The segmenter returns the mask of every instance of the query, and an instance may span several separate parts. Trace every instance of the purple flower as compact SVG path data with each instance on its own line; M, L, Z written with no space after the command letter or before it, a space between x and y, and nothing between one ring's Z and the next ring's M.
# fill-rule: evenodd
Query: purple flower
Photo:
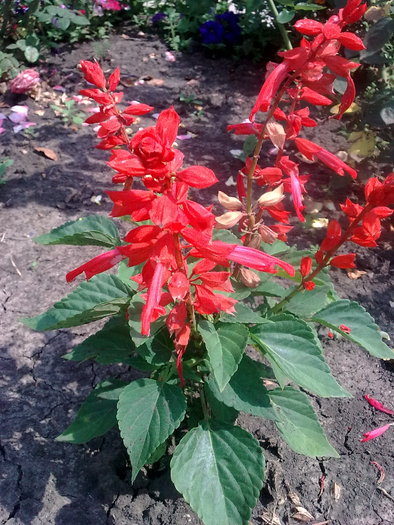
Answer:
M163 12L159 12L157 13L151 17L151 23L153 24L157 24L161 22L161 21L167 17L167 14Z
M202 41L205 44L218 44L223 42L224 28L222 24L216 21L207 21L201 25L199 29Z

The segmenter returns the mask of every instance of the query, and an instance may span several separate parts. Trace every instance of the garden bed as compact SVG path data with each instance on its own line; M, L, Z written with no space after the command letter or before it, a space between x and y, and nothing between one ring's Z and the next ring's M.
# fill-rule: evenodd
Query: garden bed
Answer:
M104 192L111 187L111 173L105 164L106 154L93 148L96 140L90 127L66 128L49 107L45 92L52 93L50 86L62 86L70 96L83 86L75 65L95 54L94 45L86 44L67 50L46 60L48 88L36 100L4 97L4 104L28 104L30 120L37 122L33 136L8 131L0 136L1 155L15 160L0 191L1 301L1 378L0 517L2 523L30 525L49 524L180 525L201 523L172 486L167 470L143 471L131 487L126 454L115 431L82 447L53 441L69 423L90 389L106 376L132 380L138 373L116 366L109 368L98 364L65 362L61 357L89 333L89 327L45 333L31 332L17 320L43 311L71 290L65 281L65 273L101 251L93 248L45 247L34 244L34 237L79 216L109 212L111 205ZM321 461L297 455L278 439L272 423L243 415L240 423L252 432L266 451L267 481L250 523L297 524L296 506L303 506L313 517L308 523L326 522L333 525L390 525L394 511L394 491L392 439L389 434L369 443L359 443L362 433L385 423L388 416L374 411L361 397L367 393L393 408L393 363L376 360L343 339L331 340L322 332L327 360L340 383L353 394L353 399L311 399L330 440L342 458ZM235 64L229 59L216 60L199 55L177 55L175 62L166 60L166 48L154 37L132 34L112 37L103 69L121 68L126 100L137 100L152 105L158 112L173 103L183 120L181 148L189 164L200 163L213 169L221 182L211 191L194 193L203 204L214 203L218 189L230 194L235 190L232 178L240 166L229 151L242 148L242 141L226 133L226 125L242 121L248 114L263 79L263 65ZM362 272L355 280L342 270L335 271L334 278L339 296L357 300L372 314L383 331L389 332L394 298L392 284L392 252L386 230L378 249L358 249L357 265ZM344 126L332 120L321 126L315 140L331 151L346 150L346 139L337 131ZM317 200L326 198L327 180L338 176L313 164L310 194ZM359 176L387 174L386 165L361 165ZM39 146L55 151L57 160L51 160L35 150ZM301 229L295 229L291 240L302 245L305 237ZM379 471L373 461L385 469L385 478L379 482ZM337 216L329 207L320 212L322 216ZM145 117L143 123L153 125L154 119ZM323 237L316 228L316 242Z

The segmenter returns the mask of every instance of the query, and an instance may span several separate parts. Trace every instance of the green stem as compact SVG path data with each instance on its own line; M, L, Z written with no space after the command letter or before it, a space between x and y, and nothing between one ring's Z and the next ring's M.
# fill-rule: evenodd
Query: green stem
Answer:
M208 404L207 403L204 390L204 386L203 385L200 389L200 397L204 418L206 421L210 419L209 412Z
M274 2L274 0L268 0L268 4L269 4L271 10L275 17L276 23L283 39L285 47L289 50L293 48L291 43L287 32L283 24L279 23L277 19L279 15L279 13Z
M311 281L328 265L331 258L337 251L349 238L355 228L365 216L374 207L368 203L357 217L353 221L341 237L337 244L330 250L326 254L322 261L308 276L304 277L302 282L277 304L272 308L271 313L279 313L287 303L297 294L304 289L303 282L307 281Z

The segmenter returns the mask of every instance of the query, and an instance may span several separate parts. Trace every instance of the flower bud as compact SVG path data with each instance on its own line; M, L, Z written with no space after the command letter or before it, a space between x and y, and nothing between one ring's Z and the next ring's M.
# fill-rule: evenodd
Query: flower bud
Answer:
M278 234L272 230L272 229L267 226L262 224L259 228L259 233L263 242L267 242L265 243L271 244L277 240L278 236Z
M265 193L258 199L258 203L261 208L266 207L274 206L275 205L282 201L284 197L283 190L283 183L273 190Z
M261 280L259 276L256 273L249 269L242 267L240 269L240 282L249 288L255 288L260 284Z
M216 222L216 228L219 229L228 229L232 227L238 223L242 217L243 217L244 213L239 211L230 211L225 213L220 216L215 218Z
M218 194L218 198L219 202L225 209L233 211L240 210L242 209L242 202L238 199L237 198L228 196L228 195L221 191L219 191Z

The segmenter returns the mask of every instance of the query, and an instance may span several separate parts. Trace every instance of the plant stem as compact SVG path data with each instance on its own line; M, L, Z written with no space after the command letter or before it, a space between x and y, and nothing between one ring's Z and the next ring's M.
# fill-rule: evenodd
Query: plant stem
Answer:
M345 231L336 245L328 251L322 261L308 276L304 277L302 282L277 304L272 308L271 312L275 314L281 311L286 304L297 294L304 289L303 282L307 281L311 281L328 265L331 258L341 246L343 244L348 240L355 228L369 211L373 208L373 205L367 204L357 217L353 221Z
M288 50L292 49L292 45L289 38L288 34L283 24L279 23L277 19L279 15L279 13L274 2L274 0L268 0L268 3L273 14L274 14L276 23L283 39L284 44L285 46Z
M204 391L204 387L203 385L200 389L200 398L203 412L205 421L210 419L208 406L206 400Z

